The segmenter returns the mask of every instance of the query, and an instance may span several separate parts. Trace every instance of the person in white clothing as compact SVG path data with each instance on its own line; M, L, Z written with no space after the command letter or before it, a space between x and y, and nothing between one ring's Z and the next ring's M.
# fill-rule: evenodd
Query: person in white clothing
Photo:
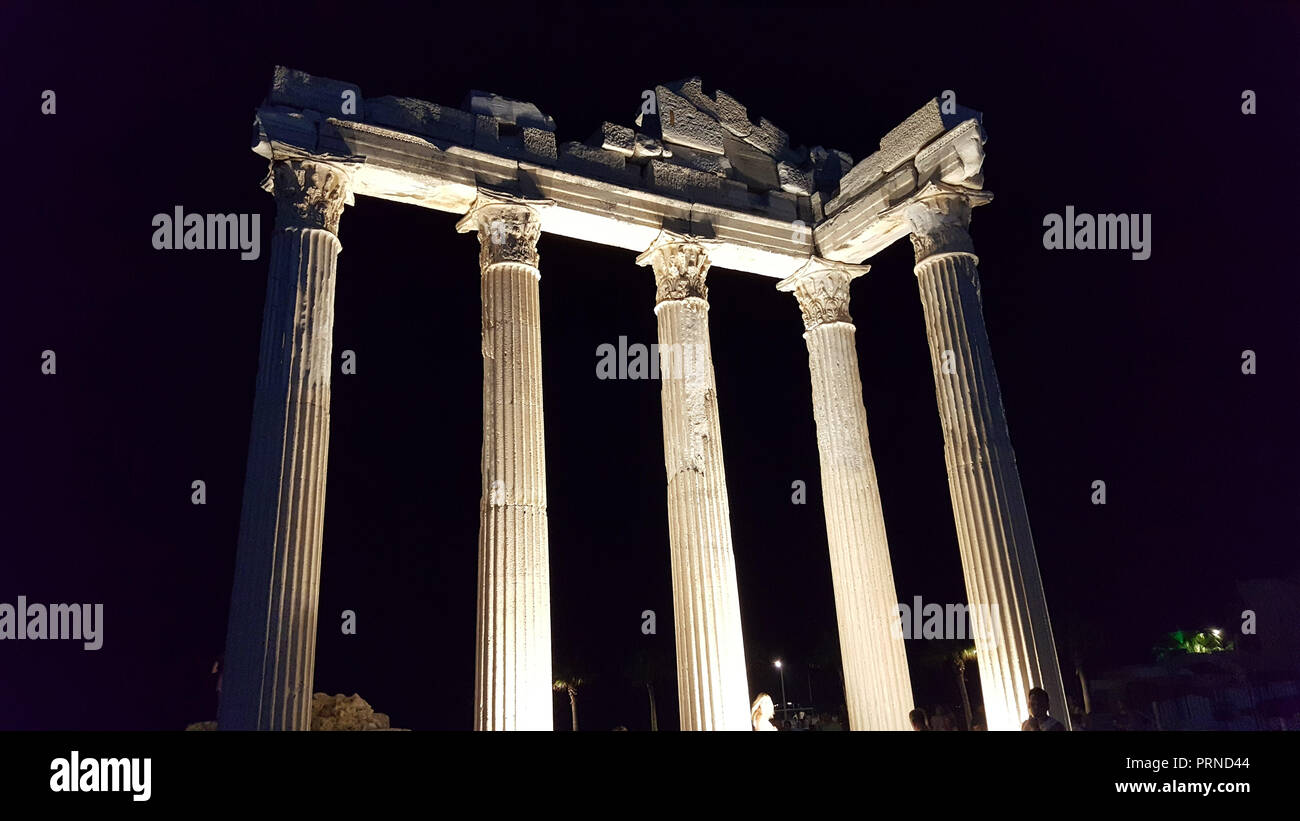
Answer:
M754 731L777 731L771 720L774 715L774 705L770 696L765 693L760 693L753 703L751 710L751 721Z

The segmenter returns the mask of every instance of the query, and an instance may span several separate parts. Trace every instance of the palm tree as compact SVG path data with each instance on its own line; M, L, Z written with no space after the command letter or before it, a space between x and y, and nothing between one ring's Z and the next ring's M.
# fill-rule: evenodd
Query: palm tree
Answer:
M656 704L654 695L653 682L647 679L644 683L648 694L650 714L651 731L658 731Z
M573 732L578 731L578 721L576 711L576 702L577 690L584 682L583 678L573 675L566 675L554 681L553 690L557 692L567 692L569 698Z
M1211 629L1194 633L1178 630L1165 634L1153 650L1158 660L1163 660L1181 653L1196 654L1230 651L1234 649L1234 643L1230 641L1224 642L1221 630Z
M675 660L665 648L656 644L651 644L640 649L631 656L625 666L624 675L635 684L645 688L649 704L650 724L651 731L657 731L658 727L654 685L656 677L665 672L675 670Z
M1081 691L1083 712L1086 716L1091 713L1091 694L1088 679L1085 673L1085 663L1090 664L1103 653L1107 646L1107 641L1110 636L1106 629L1092 621L1081 616L1073 609L1065 607L1059 620L1061 632L1065 637L1065 641ZM1054 617L1054 630L1058 619Z
M953 661L957 674L964 711L966 730L971 732L973 724L973 716L965 676L968 663L977 661L977 648L973 646L961 648L953 652Z
M950 639L937 639L924 642L926 650L919 660L919 665L944 675L955 673L963 705L967 731L973 726L973 713L966 682L966 669L973 662L977 662L976 648L966 641Z

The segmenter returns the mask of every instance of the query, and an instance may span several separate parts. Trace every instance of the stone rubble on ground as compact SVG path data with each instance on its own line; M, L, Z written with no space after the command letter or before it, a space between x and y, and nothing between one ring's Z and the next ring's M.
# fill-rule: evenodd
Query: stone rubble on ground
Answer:
M325 693L315 693L312 700L311 731L395 731L400 729L391 726L388 714L375 712L369 703L355 693L349 696L338 694L332 696ZM203 721L189 724L185 731L217 731L217 721Z

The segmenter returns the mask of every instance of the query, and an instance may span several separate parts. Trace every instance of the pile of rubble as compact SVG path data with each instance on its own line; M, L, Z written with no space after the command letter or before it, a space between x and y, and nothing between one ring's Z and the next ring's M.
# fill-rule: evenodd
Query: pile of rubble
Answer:
M357 694L346 696L342 694L330 695L323 693L315 693L312 700L311 731L386 731L398 729L390 726L389 715L375 712L371 706ZM218 729L216 721L206 721L187 725L186 731L214 731Z

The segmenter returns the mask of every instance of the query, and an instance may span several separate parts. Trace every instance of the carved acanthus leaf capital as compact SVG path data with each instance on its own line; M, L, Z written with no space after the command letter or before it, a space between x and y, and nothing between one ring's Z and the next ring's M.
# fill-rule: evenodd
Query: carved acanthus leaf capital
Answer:
M480 190L478 199L456 226L459 232L477 231L480 244L480 268L485 270L492 265L503 263L515 263L529 266L536 270L539 266L539 255L537 249L542 227L541 210L553 204L550 200L530 200Z
M842 263L813 256L805 265L792 275L777 284L778 290L794 293L798 301L806 330L811 330L819 326L832 323L853 323L849 310L850 286L853 279L870 271L870 266Z
M961 252L974 254L973 244L968 230L970 222L971 203L966 196L946 192L916 200L906 208L905 217L911 228L911 240L913 244L917 263L937 254Z
M637 257L636 263L643 266L647 264L651 265L656 281L656 305L668 301L681 300L694 297L707 301L706 275L711 263L708 254L708 246L716 243L683 235L664 229L647 250Z
M273 161L268 185L276 199L278 228L306 228L321 229L337 234L341 215L345 205L351 201L351 169L345 166L311 159L287 159Z

